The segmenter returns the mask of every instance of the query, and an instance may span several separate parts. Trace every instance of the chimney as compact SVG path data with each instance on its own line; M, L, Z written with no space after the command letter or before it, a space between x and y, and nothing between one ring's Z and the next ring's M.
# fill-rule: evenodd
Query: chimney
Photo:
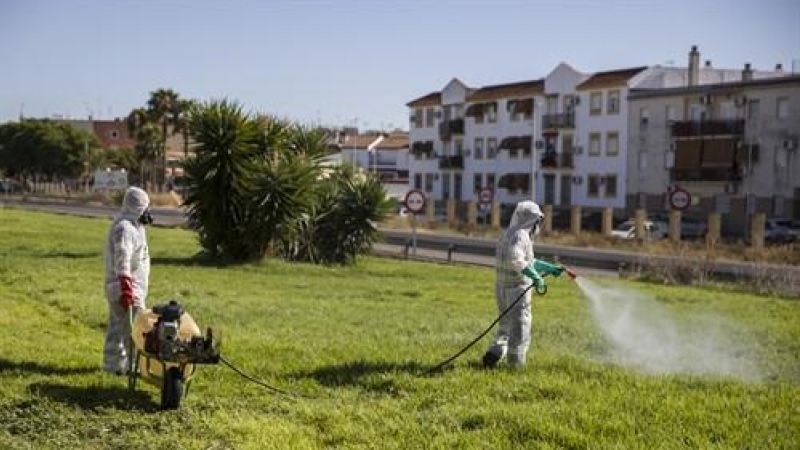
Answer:
M698 84L699 78L699 67L700 55L696 45L693 45L689 54L688 77L688 86L694 86Z
M752 81L753 79L753 71L750 63L746 63L743 70L742 71L742 81Z

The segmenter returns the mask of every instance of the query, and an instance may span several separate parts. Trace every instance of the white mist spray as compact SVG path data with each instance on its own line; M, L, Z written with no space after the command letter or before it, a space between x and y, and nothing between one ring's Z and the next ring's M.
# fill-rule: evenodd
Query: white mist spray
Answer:
M736 339L736 331L726 328L722 319L698 317L677 321L664 305L653 298L631 290L601 286L583 277L577 277L576 282L590 302L593 315L599 327L612 346L611 359L616 363L659 374L672 373L709 374L734 377L749 380L759 380L760 376L757 366L749 359Z

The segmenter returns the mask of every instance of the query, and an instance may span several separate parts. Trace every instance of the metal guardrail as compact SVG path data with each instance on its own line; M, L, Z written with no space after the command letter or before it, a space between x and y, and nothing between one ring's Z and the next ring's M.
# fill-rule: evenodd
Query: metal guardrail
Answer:
M581 248L537 243L535 247L536 255L544 258L556 260L565 264L597 269L617 271L624 269L668 267L698 267L717 279L726 280L749 279L763 277L782 280L795 284L796 291L800 291L800 267L796 266L765 263L752 263L723 260L714 260L692 259L681 256L658 255L602 249ZM460 253L488 256L495 256L496 240L491 239L440 234L426 234L418 233L416 239L418 248L446 251L453 245ZM381 230L386 243L400 245L410 239L410 232L395 230Z

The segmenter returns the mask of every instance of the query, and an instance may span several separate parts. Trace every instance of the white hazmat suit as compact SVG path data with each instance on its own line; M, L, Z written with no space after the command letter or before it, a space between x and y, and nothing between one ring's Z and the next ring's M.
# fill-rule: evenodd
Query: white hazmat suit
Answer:
M535 263L531 234L537 234L543 215L538 204L531 201L522 201L516 207L508 228L500 237L496 250L496 300L498 309L502 313L530 286L532 279L522 274L523 270ZM512 310L507 313L499 322L499 327L494 340L483 357L483 366L495 367L505 356L512 367L524 366L530 341L532 317L531 302L531 293L529 289ZM541 277L533 270L533 282L544 284Z
M109 229L105 249L105 293L109 307L108 325L104 348L104 370L116 373L124 373L127 366L126 341L131 332L127 308L132 307L134 314L140 309L146 307L145 300L147 295L150 269L150 260L144 223L150 223L142 217L148 216L149 197L146 192L136 187L129 187L125 193L122 206Z

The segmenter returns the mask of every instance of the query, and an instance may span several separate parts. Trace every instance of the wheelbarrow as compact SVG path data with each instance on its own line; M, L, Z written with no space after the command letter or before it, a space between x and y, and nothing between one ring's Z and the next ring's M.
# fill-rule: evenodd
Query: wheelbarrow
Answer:
M128 388L133 393L139 378L146 383L161 389L161 409L177 409L180 405L181 400L187 393L198 364L217 364L220 358L219 347L219 340L212 335L212 329L208 328L205 336L202 335L196 321L174 300L166 304L155 306L151 309L140 309L134 318L132 309L128 309L131 322L131 333L128 349Z

